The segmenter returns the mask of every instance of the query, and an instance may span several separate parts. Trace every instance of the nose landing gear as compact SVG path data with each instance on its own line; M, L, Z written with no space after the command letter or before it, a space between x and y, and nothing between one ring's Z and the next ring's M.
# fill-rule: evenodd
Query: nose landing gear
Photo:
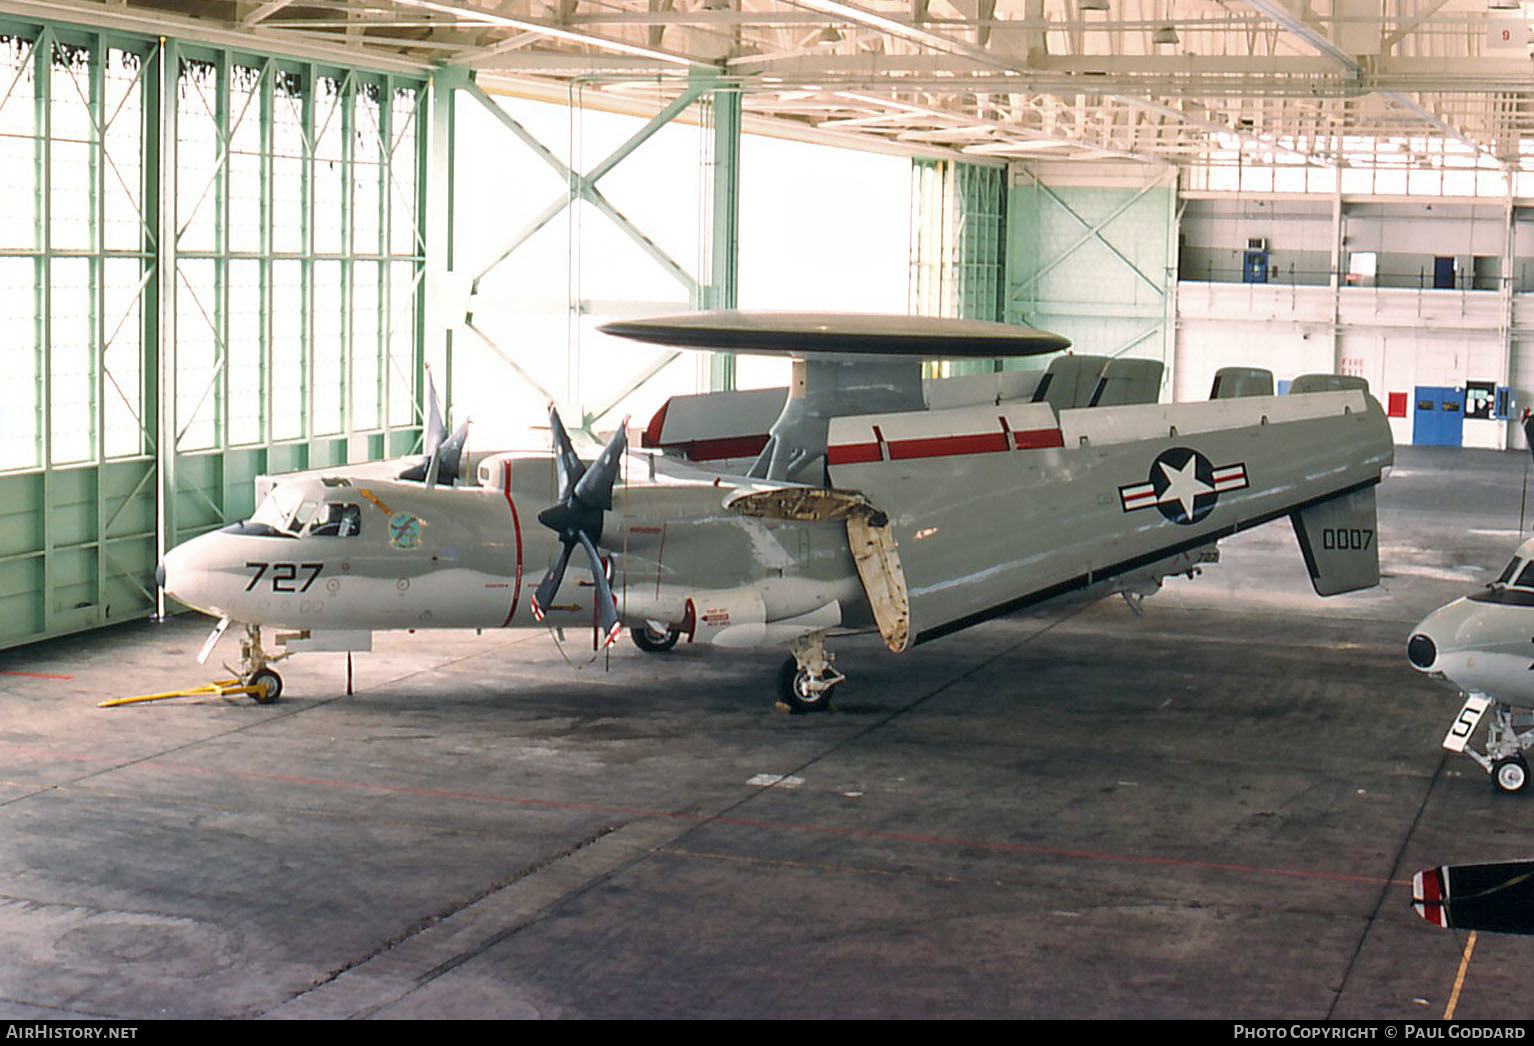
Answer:
M1520 709L1492 700L1481 694L1466 694L1466 701L1444 739L1443 745L1448 750L1462 753L1472 759L1489 774L1496 788L1505 793L1517 793L1525 790L1530 780L1530 767L1524 753L1534 742L1534 710ZM1484 754L1469 746L1469 739L1487 710L1492 710L1492 717L1488 724Z
M241 643L241 664L238 670L226 665L226 670L237 674L235 678L218 680L197 687L154 694L112 699L99 702L98 707L106 708L183 697L222 697L249 696L260 704L274 704L284 691L281 676L269 666L288 654L270 655L263 649L259 626L246 626ZM227 620L216 630L206 649L210 649L227 625Z

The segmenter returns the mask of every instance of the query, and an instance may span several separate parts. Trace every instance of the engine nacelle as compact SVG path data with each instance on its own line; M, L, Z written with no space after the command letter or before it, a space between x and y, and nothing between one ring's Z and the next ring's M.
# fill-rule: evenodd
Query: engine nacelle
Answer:
M690 642L706 642L719 646L735 648L781 645L809 633L840 626L842 618L840 602L833 600L799 614L767 621L765 602L759 589L734 589L722 591L695 593L687 598L685 620L682 630Z

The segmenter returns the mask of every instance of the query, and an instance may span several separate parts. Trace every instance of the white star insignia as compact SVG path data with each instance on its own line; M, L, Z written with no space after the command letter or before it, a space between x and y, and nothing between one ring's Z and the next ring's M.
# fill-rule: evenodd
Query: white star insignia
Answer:
M1182 469L1175 469L1164 461L1158 463L1168 483L1157 504L1164 504L1174 501L1181 502L1185 518L1192 519L1194 512L1194 500L1198 495L1215 492L1213 487L1200 481L1195 474L1197 462L1197 457L1190 457Z

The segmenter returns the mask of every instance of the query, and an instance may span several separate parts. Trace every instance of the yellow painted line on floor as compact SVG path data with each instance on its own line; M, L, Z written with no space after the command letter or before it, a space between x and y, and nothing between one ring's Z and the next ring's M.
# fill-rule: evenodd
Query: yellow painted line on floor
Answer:
M1451 995L1443 1016L1443 1020L1452 1020L1460 995L1474 948L1476 940L1476 932L1472 930L1467 940Z

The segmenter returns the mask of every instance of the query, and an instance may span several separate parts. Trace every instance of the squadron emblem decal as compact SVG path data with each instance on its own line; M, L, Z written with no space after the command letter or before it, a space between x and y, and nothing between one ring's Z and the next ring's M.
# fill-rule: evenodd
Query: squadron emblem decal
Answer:
M1175 447L1161 452L1151 464L1148 482L1123 486L1118 489L1125 513L1155 506L1165 518L1177 524L1188 525L1198 523L1214 509L1219 494L1246 488L1248 483L1245 463L1238 463L1217 468L1202 454L1189 448Z

